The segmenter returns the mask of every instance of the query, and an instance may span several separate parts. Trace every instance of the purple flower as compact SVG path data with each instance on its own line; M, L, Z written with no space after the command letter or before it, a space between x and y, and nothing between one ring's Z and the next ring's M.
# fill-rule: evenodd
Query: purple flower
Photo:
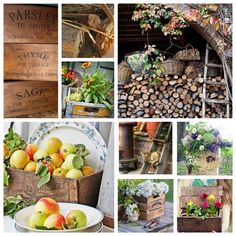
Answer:
M213 129L213 134L216 138L220 133L217 129Z
M221 147L232 147L232 145L229 141L223 140L222 140L220 144Z
M217 144L213 143L208 146L209 151L214 153L218 150L219 146Z
M194 134L191 135L191 136L193 140L196 140L198 136L198 134L196 133Z

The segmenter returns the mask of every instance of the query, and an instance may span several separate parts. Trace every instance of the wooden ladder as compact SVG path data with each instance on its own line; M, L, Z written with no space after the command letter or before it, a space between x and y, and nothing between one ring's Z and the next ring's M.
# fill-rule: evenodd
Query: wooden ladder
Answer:
M228 74L226 68L225 62L222 64L218 64L210 63L209 60L209 51L211 50L215 50L207 43L206 42L205 61L204 68L203 85L203 89L202 108L202 118L205 118L206 108L206 103L212 103L226 105L226 110L227 108L226 114L228 119L230 115L230 105L229 90L227 80L229 75ZM222 100L216 99L212 99L206 98L207 86L208 85L225 85L227 93L226 94L226 99ZM211 67L222 68L224 73L224 81L226 82L213 82L207 81L208 75L208 67Z
M159 162L159 163L156 170L156 174L163 174L165 171L166 170L168 157L170 153L172 146L171 148L172 142L171 143L172 131L172 123L170 122L161 122L156 132L155 138L152 139L152 144L149 151L151 152L149 153L159 150L161 151ZM152 164L148 162L144 162L141 172L141 174L148 174L150 169L152 166ZM158 138L159 135L162 129L167 123L169 124L167 133L166 138Z

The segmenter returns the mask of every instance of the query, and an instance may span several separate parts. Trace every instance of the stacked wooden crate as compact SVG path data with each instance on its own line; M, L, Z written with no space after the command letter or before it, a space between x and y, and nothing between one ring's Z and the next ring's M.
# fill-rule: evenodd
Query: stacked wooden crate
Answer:
M57 91L58 89L58 48L57 44L58 38L58 12L57 7L53 6L28 5L20 4L5 4L4 7L4 117L15 117L25 115L50 111L57 113L58 99Z

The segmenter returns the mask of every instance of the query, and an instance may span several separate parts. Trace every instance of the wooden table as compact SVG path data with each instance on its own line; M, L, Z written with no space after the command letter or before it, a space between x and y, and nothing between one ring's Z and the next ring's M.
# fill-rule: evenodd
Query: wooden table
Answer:
M164 215L160 217L160 220L157 228L156 228L151 232L157 232L162 230L173 225L173 203L171 202L166 202L165 205L165 211ZM126 224L122 222L121 223L119 222L118 228L118 232L125 232L123 233L130 232L139 232L137 233L146 232L148 231L144 228L144 226L147 222L148 221L138 220L138 222L134 223L130 223Z

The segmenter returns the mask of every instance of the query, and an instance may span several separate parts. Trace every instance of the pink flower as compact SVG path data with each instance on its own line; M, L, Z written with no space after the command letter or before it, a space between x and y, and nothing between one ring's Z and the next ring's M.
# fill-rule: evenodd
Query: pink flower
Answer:
M202 193L200 196L202 200L204 200L209 196L205 193Z
M215 207L220 208L222 207L222 203L218 201L219 202L215 202Z
M205 201L201 203L201 208L205 209L209 207L209 203Z

